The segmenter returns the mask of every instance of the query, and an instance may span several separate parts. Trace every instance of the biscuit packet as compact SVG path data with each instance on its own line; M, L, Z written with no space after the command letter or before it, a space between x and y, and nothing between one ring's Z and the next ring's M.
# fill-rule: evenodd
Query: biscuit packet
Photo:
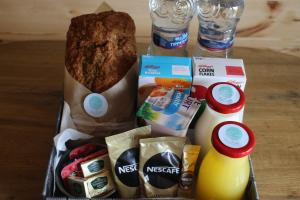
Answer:
M117 191L122 198L134 198L140 196L140 186L138 170L139 168L139 140L143 138L148 138L151 134L151 130L150 126L147 126L138 128L119 134L108 137L105 138L108 149L112 170L117 187Z
M177 196L178 185L180 178L180 169L182 153L182 150L186 140L185 138L177 137L157 137L159 138L140 139L140 157L139 172L140 178L142 182L142 190L144 195L149 198L168 197L173 197Z

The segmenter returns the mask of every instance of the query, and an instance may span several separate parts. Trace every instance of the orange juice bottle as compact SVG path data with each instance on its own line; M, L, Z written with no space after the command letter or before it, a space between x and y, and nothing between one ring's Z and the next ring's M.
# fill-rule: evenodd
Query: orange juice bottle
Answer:
M250 170L248 156L252 151L255 144L255 140L253 132L248 127L241 123L230 121L219 123L214 129L212 135L212 141L213 147L211 147L201 164L197 180L196 195L196 200L240 200L243 198L245 190L249 180Z

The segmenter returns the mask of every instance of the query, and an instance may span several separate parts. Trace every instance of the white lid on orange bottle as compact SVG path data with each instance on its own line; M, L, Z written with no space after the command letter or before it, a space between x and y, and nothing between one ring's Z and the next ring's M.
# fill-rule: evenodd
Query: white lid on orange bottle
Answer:
M245 103L245 97L244 93L240 88L233 84L226 82L220 82L213 84L209 87L207 92L206 95L206 100L208 105L214 110L218 112L223 114L227 114L234 113L239 111L244 107Z
M241 123L232 121L226 121L217 125L214 129L212 135L212 143L215 149L220 153L226 156L234 158L240 158L248 155L252 152L254 147L256 143L254 135L252 131L245 125Z

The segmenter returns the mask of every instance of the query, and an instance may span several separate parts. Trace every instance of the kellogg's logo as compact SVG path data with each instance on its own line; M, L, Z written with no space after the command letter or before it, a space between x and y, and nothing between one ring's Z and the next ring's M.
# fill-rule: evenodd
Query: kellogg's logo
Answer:
M161 66L150 65L146 65L145 68L152 69L159 69L160 67Z
M204 68L213 68L213 65L203 64L199 64L200 69L201 67Z

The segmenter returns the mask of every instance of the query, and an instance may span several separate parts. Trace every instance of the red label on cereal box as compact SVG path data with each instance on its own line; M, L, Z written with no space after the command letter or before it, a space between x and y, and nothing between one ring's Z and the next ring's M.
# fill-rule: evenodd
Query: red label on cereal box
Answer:
M243 76L244 74L242 67L238 66L227 66L225 67L226 69L226 74L229 75L234 75Z

